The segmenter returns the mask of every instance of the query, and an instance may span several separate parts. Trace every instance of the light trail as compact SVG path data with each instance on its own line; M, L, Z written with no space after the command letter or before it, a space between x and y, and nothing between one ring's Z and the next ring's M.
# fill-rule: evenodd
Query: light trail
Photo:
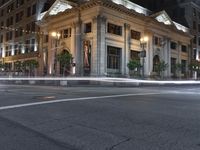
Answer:
M183 84L200 84L200 81L192 80L172 81L174 80L163 81L147 80L130 79L126 78L119 78L101 77L65 77L67 78L61 77L36 77L30 78L32 77L22 78L17 78L10 77L6 78L0 78L0 81L43 81L41 80L48 81L97 81L101 82L116 83L136 83L141 84L139 83L156 84L161 84L159 85L166 84L178 84L176 85Z

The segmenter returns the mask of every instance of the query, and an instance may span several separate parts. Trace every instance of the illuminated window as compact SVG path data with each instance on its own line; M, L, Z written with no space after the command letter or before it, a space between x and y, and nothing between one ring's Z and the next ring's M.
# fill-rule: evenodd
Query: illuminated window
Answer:
M31 52L34 52L35 48L35 39L32 39L31 42Z
M0 31L1 30L2 30L4 26L4 22L2 20L1 25Z
M154 38L154 45L159 46L161 46L161 38L156 36Z
M30 40L26 40L26 42L25 53L29 53L30 49Z
M181 51L183 52L187 52L187 47L184 45L181 46Z
M4 15L4 10L2 8L1 13L1 17L5 16Z
M31 30L33 33L36 29L35 22L32 22L31 25Z
M44 37L44 42L47 43L48 43L49 37L50 36L46 35Z
M92 30L92 24L90 23L86 23L85 26L85 33L90 33Z
M62 37L64 38L68 38L71 37L71 28L67 28L69 29L64 29L61 33ZM62 35L62 34L63 34L64 35Z
M196 60L197 54L197 50L195 49L193 49L193 59Z
M170 45L171 49L176 50L177 46L178 45L174 42L170 42L172 43Z
M32 7L32 14L33 16L36 12L36 5L35 3Z
M18 32L19 32L19 36L23 36L23 31L22 27L19 27Z
M198 37L198 44L200 47L200 37Z
M16 14L15 23L16 21L16 23L22 20L23 18L24 12L22 11Z
M18 46L17 43L14 47L14 55L18 55Z
M0 48L0 59L2 56L3 52L3 48Z
M10 4L7 8L7 13L9 13L13 11L14 9L14 3Z
M28 7L27 10L27 17L30 17L31 15L31 7Z
M3 35L0 35L0 43L3 43Z
M110 33L118 35L122 35L122 26L120 26L110 23L108 23L108 33Z
M196 10L197 9L193 8L193 16L196 16L197 15Z
M136 60L140 60L139 54L141 53L138 51L130 50L130 59Z
M193 29L196 30L196 21L193 21Z
M136 40L140 40L141 38L141 33L137 31L133 30L131 30L131 38Z
M24 0L16 0L16 8L17 8L24 4Z
M121 50L120 48L108 46L107 49L107 68L110 69L115 69L119 70L120 68L121 51Z
M195 35L193 39L193 43L196 44L197 42L197 36Z
M171 73L175 74L176 72L176 58L171 58Z
M200 24L198 24L198 32L200 32Z
M181 73L184 73L182 74L186 73L186 69L187 61L185 60L181 60Z

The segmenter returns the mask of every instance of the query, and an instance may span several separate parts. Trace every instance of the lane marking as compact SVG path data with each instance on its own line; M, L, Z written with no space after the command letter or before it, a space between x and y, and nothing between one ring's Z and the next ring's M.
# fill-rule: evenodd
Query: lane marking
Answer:
M6 110L10 109L19 108L33 106L40 105L49 104L58 103L72 101L80 101L87 100L98 99L111 98L122 97L137 96L155 95L165 94L166 93L161 93L162 92L158 93L143 93L133 94L129 94L113 95L106 96L90 97L75 98L65 99L53 100L49 101L35 102L31 103L19 104L15 105L5 106L0 107L0 110Z

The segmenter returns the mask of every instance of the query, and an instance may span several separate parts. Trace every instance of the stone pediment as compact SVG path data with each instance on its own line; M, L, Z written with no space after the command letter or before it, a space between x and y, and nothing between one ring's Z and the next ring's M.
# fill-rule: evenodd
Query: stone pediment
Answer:
M56 15L61 12L63 12L69 9L71 9L76 6L77 6L77 4L70 1L64 0L56 0L51 7L47 11L40 14L38 20L41 20L48 16Z
M150 16L155 19L159 22L164 23L166 25L170 25L177 29L178 30L185 32L188 32L188 28L184 26L173 21L165 11L164 10L159 12L158 12Z

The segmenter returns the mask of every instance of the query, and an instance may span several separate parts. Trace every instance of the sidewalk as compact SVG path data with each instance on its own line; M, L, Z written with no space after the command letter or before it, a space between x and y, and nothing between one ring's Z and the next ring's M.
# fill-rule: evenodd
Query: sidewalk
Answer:
M4 78L0 78L0 83L2 84L6 84L31 85L35 85L54 86L64 86L68 87L87 86L102 86L107 87L105 86L112 87L128 87L147 86L154 86L173 85L200 85L200 81L190 80L169 81L147 80L143 80L124 78L119 78L99 77L77 77L57 78L48 78L44 77L26 78L8 78L2 77Z

